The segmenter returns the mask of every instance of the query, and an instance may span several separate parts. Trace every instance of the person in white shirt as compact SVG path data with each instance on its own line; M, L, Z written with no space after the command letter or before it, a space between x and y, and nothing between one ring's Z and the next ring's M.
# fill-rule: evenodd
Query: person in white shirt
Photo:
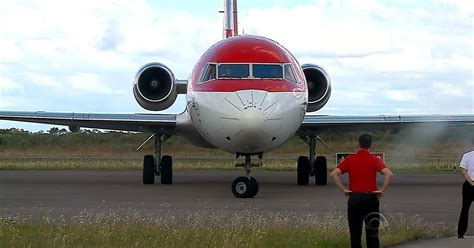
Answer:
M460 164L463 176L465 180L462 190L462 207L458 224L458 238L463 238L468 226L469 209L474 199L474 150L470 150L472 151L465 153L462 157ZM471 142L473 149L474 147L474 138L472 138Z

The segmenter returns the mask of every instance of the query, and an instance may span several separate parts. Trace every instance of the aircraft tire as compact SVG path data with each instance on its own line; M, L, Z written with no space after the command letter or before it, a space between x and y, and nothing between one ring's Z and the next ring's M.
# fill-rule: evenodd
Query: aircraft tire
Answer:
M315 184L318 185L327 185L327 160L325 156L317 156L315 162L314 166L315 174Z
M250 177L250 179L252 186L252 190L250 196L249 194L249 198L252 198L256 196L258 192L259 188L259 187L258 183L256 179L252 177Z
M161 164L160 172L161 180L161 184L172 184L172 157L168 155L166 155L162 157Z
M155 172L155 168L154 161L155 163L154 156L152 155L146 155L145 157L144 155L143 174L143 184L154 184Z
M258 190L258 183L257 185L255 178L254 181L253 181L247 177L241 176L242 177L238 177L233 181L232 186L232 192L236 198L251 198L255 196L257 194Z
M297 167L297 184L300 185L308 185L309 183L310 168L310 164L309 160L307 156L301 156L298 158Z

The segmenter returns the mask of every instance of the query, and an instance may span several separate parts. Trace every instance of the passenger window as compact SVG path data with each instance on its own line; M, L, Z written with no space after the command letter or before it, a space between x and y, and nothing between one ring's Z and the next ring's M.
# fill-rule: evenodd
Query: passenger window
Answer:
M220 64L218 68L218 78L248 78L249 76L249 65L247 64Z
M216 79L216 65L214 64L208 64L205 69L204 72L201 77L200 82L204 82Z
M283 69L281 65L260 64L254 64L252 70L253 68L253 77L256 78L265 78L278 79L282 79L283 77Z
M297 82L295 75L292 68L290 64L288 64L284 66L285 72L285 79L293 82Z

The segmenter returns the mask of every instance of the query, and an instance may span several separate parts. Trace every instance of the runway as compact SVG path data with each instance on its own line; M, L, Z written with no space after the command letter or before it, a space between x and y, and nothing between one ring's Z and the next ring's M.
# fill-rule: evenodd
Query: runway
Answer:
M330 211L346 211L346 199L331 181L327 186L296 186L296 172L257 172L252 174L259 181L260 191L254 199L237 199L231 194L230 186L235 177L243 175L243 171L186 171L174 172L174 185L141 185L141 171L137 170L60 170L1 170L0 175L0 217L49 215L54 218L59 216L72 217L78 215L83 211L107 211L126 212L131 210L154 214L173 212L178 215L183 212L202 211L221 211L225 212L252 211L261 214L281 214L304 215L309 213L316 214L324 214ZM423 221L443 224L455 230L461 205L461 192L462 176L457 174L396 174L393 183L386 194L381 200L381 212L392 215L403 214L406 218L418 217ZM469 235L474 234L474 216L470 221Z

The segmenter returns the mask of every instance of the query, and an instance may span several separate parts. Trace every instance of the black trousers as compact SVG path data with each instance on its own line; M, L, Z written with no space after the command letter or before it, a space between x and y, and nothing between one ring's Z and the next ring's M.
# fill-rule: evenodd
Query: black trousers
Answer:
M366 238L367 247L370 248L375 247L379 248L379 244L378 231L380 218L379 209L379 201L377 195L372 193L351 193L348 200L348 220L350 232L351 244L351 248L357 248L361 247L361 239L363 224L365 224Z
M464 236L465 232L467 231L468 225L469 210L472 202L473 202L474 198L474 186L470 185L471 184L466 181L463 185L462 190L462 207L458 224L458 235L460 236Z

